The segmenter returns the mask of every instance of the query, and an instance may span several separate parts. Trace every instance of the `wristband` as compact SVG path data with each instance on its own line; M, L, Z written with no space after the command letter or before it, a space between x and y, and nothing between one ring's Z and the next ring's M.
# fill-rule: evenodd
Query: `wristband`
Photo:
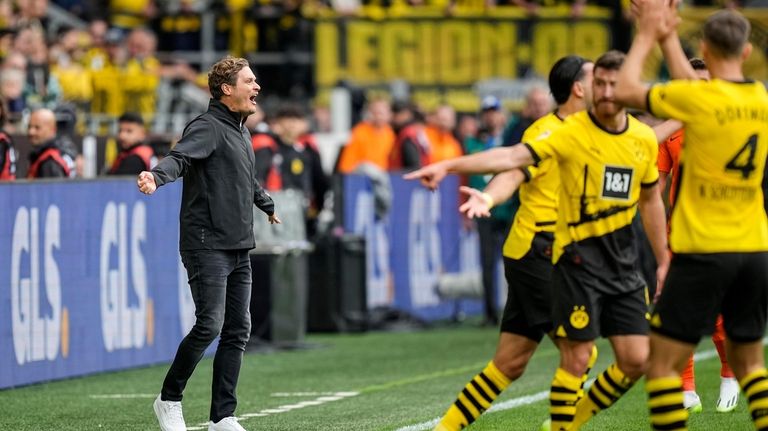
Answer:
M493 197L489 194L485 192L483 192L481 196L485 201L489 209L493 208L495 203Z

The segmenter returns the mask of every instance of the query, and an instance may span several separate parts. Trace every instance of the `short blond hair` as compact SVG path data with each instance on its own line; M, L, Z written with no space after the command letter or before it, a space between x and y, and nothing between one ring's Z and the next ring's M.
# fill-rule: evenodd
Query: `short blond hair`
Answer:
M246 59L227 56L214 64L208 74L208 84L211 95L214 99L219 100L224 94L221 88L222 84L235 85L238 73L244 68L249 67L249 63Z

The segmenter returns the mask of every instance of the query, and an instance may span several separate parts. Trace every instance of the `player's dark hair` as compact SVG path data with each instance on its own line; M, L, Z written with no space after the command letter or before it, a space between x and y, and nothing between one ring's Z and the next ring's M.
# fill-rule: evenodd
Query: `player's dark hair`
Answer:
M737 12L730 10L722 10L710 16L706 21L703 27L702 32L704 40L712 52L719 57L724 58L732 58L740 56L749 38L751 26L747 19Z
M692 58L688 60L690 64L694 70L707 70L706 64L705 63L703 59L697 58Z
M553 66L549 75L549 84L550 90L557 104L560 105L566 102L570 96L572 87L575 82L584 78L585 74L584 65L591 62L583 57L573 55L569 55L558 60Z
M595 63L595 69L601 68L607 70L619 70L624 62L626 56L623 52L616 50L610 50L599 57Z

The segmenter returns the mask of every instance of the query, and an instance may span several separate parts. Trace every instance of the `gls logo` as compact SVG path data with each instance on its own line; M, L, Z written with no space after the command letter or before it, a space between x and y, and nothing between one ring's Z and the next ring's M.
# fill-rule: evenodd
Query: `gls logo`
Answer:
M67 357L69 348L69 320L67 308L62 307L60 273L53 253L60 248L60 209L55 205L49 207L45 214L44 235L40 235L40 209L20 207L16 214L13 229L11 257L11 275L12 333L16 361L20 365L30 362L56 359L60 348L63 357ZM42 241L43 266L41 271L41 243Z
M118 349L141 348L147 343L152 345L154 334L153 302L147 296L146 266L141 250L141 244L146 241L146 209L143 202L138 201L132 209L130 226L128 222L128 208L126 204L110 202L106 205L102 224L100 256L100 302L104 347L110 352Z

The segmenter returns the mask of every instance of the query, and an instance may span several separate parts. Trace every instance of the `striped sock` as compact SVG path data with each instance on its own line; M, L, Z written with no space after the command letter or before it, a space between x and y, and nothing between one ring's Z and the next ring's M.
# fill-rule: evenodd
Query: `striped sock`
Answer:
M631 388L634 382L625 376L625 375L614 362L606 370L599 375L585 396L577 404L572 429L577 429L600 411L608 408L612 405L627 391Z
M748 400L748 408L754 422L756 430L768 430L768 372L764 367L749 374L739 382Z
M584 385L588 379L590 372L594 366L598 358L598 351L596 345L593 346L590 357L588 361L587 368L581 380L581 384L580 388L578 392L578 398L581 399L584 395Z
M680 376L649 379L646 383L646 390L648 394L648 405L650 412L651 425L654 430L679 431L683 431L687 430L688 411L684 407L683 403L682 380Z
M456 400L448 409L434 431L458 431L475 421L509 385L511 381L490 361L486 367L469 382L459 394Z
M551 385L550 396L550 408L551 430L555 431L568 430L574 418L578 396L578 392L581 385L581 378L573 375L561 368L557 368Z

